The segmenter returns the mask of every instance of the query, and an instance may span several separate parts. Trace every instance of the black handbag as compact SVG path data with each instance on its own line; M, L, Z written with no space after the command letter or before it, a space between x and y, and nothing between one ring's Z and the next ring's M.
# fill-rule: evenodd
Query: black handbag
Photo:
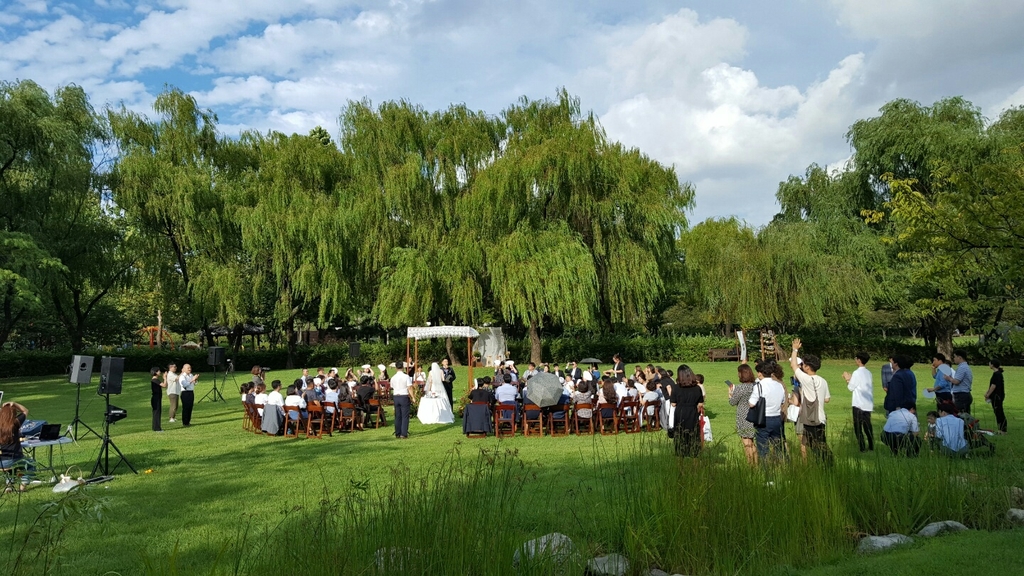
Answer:
M752 424L756 428L764 428L766 425L766 401L763 395L763 391L760 383L758 383L759 399L755 406L750 408L746 416L746 420Z

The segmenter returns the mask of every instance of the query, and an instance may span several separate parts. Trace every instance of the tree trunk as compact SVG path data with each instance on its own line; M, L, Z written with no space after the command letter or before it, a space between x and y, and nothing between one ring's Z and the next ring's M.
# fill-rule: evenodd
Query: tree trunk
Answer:
M953 335L954 329L950 326L941 324L936 326L935 327L935 346L938 352L940 352L946 356L946 358L952 360L954 346L953 345Z
M297 333L295 329L295 321L294 316L290 316L285 323L285 329L287 336L287 352L286 369L294 369L297 346Z
M542 364L542 348L538 325L537 321L531 321L529 328L529 335L531 346L531 356L530 361L534 363L538 366Z
M455 351L451 337L446 337L445 342L446 349L447 355L449 362L452 366L457 366L461 365L459 358Z
M234 353L238 353L242 345L244 336L244 325L240 323L235 326L231 341Z

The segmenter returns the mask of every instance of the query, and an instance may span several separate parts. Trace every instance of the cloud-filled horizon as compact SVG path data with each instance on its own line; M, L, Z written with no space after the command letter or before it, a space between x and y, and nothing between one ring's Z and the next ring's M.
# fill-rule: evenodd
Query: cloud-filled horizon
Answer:
M551 98L563 86L598 116L609 136L675 168L681 180L694 183L698 196L691 223L710 217L736 216L756 225L766 223L778 211L774 196L779 182L813 163L839 167L851 156L845 134L852 121L874 115L882 104L897 97L928 103L950 96L965 96L993 119L1008 107L1024 105L1024 50L1016 25L1024 20L1024 3L1012 0L795 0L767 3L754 0L641 1L499 2L492 0L368 0L360 4L335 0L157 0L138 2L119 0L0 0L0 80L32 79L48 89L75 83L86 89L95 107L120 104L151 115L152 100L168 85L181 88L219 115L221 132L230 135L249 129L304 133L319 124L337 136L339 112L349 100L407 100L433 111L457 102L495 115L519 98Z

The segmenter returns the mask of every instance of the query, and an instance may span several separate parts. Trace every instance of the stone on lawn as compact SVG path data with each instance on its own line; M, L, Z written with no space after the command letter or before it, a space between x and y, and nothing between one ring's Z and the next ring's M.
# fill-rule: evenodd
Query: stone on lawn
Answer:
M1014 524L1020 525L1024 524L1024 510L1016 508L1012 508L1006 513L1007 520Z
M923 537L932 537L947 533L953 533L968 530L968 528L959 522L953 521L943 521L939 522L934 522L925 526L917 535Z
M912 538L901 534L890 534L885 536L867 536L861 539L857 548L857 553L871 553L885 550L895 546L912 542Z
M594 576L624 576L629 570L629 563L627 559L621 555L613 553L608 555L594 558L589 561L587 565L587 573Z
M543 561L552 560L557 563L565 563L575 552L575 547L572 541L568 536L555 532L526 542L515 553L513 559L513 566L517 567L522 563L532 563L537 560Z
M668 576L670 575L666 572L657 568L650 568L643 576Z

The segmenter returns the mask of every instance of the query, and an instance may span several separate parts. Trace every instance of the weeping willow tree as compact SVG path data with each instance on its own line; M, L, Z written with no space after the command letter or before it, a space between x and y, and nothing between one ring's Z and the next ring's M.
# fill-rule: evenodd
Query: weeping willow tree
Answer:
M677 259L675 240L686 224L685 211L693 205L693 188L681 184L674 172L632 149L610 142L592 114L582 114L579 101L562 90L556 100L523 100L502 112L501 154L478 176L468 195L461 197L457 209L481 225L475 240L487 247L487 276L503 319L528 325L532 345L531 360L540 362L540 329L546 322L568 326L636 327L644 325L662 294ZM516 284L508 283L501 265L510 262L509 250L516 250L520 259L526 254L543 255L540 264L517 271ZM527 237L541 244L527 245Z
M114 201L126 214L144 249L144 269L152 272L153 277L146 280L160 287L164 301L185 300L185 309L198 316L200 325L205 326L217 303L196 298L194 284L202 269L216 272L216 253L235 253L238 247L235 227L226 214L224 200L216 185L221 175L223 142L219 139L216 128L217 118L211 111L200 109L194 98L177 89L171 89L158 96L152 107L159 117L155 121L123 107L108 111L108 120L121 154L111 171L111 185Z
M835 232L809 222L776 222L757 230L734 219L711 219L696 225L682 237L681 242L685 255L687 297L706 314L709 321L726 325L793 327L802 326L820 326L843 315L858 314L862 307L870 306L876 292L876 284L870 268L864 265L864 254L856 256L850 253L859 242L851 238L845 239L845 247L835 246Z
M245 167L225 183L222 192L230 206L232 221L236 224L241 243L238 253L217 263L218 274L206 274L203 290L220 303L219 316L234 324L250 319L255 308L270 293L273 304L270 314L287 337L288 367L293 368L297 342L296 320L305 315L320 323L348 310L353 294L350 272L356 266L349 247L350 237L343 224L341 207L349 177L346 163L338 148L315 133L311 135L246 134L239 144L243 149L237 156Z
M374 109L368 102L350 103L342 115L342 146L352 163L353 185L346 209L351 228L360 230L353 240L359 255L362 296L371 305L374 319L387 328L428 322L469 324L480 321L486 306L484 253L477 239L477 223L466 221L456 204L469 192L481 170L487 167L497 155L500 124L493 118L458 105L433 114L406 102L387 102ZM456 359L449 341L449 356Z

